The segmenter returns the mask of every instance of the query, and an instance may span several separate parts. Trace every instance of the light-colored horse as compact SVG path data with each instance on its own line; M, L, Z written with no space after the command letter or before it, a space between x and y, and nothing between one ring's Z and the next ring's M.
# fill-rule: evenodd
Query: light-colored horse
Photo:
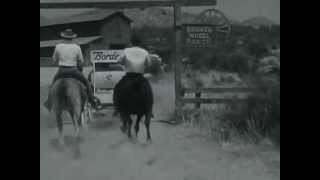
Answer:
M69 78L65 78L56 80L52 86L50 92L49 91L52 101L52 111L55 115L58 128L59 137L58 139L59 145L62 149L64 145L63 124L62 114L65 111L69 113L75 130L76 142L77 148L79 143L80 137L80 129L84 126L86 127L87 122L85 122L86 119L84 114L86 109L88 100L85 87L81 82L75 79ZM80 149L76 148L78 152L75 153L80 153Z

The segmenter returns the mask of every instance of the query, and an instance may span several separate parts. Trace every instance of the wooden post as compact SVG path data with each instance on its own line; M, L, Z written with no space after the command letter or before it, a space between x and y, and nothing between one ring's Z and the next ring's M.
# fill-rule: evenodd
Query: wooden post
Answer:
M201 97L201 92L196 92L195 94L195 98L198 99L202 98ZM201 104L200 102L199 102L195 104L195 108L198 109L200 108Z
M175 62L175 67L174 65L175 73L175 108L176 106L175 113L175 118L178 122L180 120L181 114L181 105L182 107L181 100L181 58L182 54L181 49L181 24L182 26L181 17L181 7L180 3L176 1L175 5L174 6L174 20L175 40L175 56L174 54Z

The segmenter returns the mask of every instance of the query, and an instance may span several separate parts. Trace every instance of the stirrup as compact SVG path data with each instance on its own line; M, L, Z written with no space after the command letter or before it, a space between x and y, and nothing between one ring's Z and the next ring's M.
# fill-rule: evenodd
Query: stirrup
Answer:
M44 102L43 105L48 111L51 111L51 108L49 103L48 100Z
M100 100L98 98L94 97L93 98L92 102L91 100L91 105L92 105L94 109L98 110L102 109L102 105Z
M114 117L118 116L119 112L115 110L114 111L112 115L112 117Z

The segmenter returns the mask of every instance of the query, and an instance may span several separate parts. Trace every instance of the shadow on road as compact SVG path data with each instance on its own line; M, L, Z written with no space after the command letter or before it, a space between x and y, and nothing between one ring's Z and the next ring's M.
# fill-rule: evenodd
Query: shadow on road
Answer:
M115 121L107 120L95 120L95 121L90 123L89 128L92 130L100 131L104 131L115 128L116 123Z

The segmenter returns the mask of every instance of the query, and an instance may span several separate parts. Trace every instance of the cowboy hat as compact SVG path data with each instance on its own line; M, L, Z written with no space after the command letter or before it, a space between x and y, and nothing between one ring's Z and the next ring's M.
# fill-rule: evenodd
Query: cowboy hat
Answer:
M60 33L60 36L63 38L69 39L73 39L77 37L77 34L72 31L72 29L68 29L64 30L64 31Z

